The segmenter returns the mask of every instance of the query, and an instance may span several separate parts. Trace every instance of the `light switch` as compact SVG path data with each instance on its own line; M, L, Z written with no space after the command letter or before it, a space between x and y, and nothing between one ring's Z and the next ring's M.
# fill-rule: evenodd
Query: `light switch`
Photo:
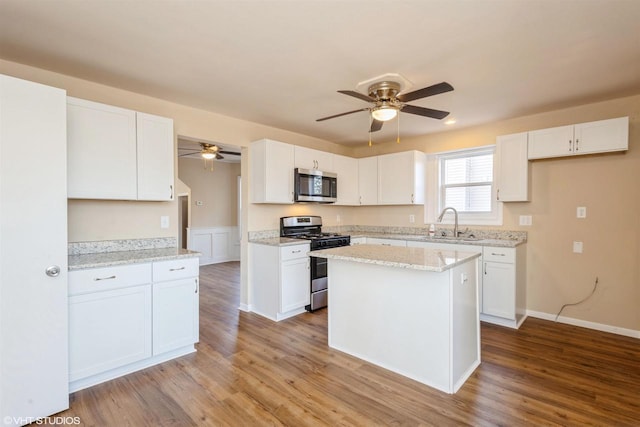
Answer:
M586 207L577 207L576 216L581 219L586 218Z
M415 215L409 215L409 222L411 223L415 223Z
M530 215L520 215L519 218L519 225L524 226L531 226L532 224L532 216Z
M574 241L573 244L573 252L576 253L582 253L583 251L583 242L579 241Z
M160 219L160 227L164 229L169 228L169 216L161 216Z

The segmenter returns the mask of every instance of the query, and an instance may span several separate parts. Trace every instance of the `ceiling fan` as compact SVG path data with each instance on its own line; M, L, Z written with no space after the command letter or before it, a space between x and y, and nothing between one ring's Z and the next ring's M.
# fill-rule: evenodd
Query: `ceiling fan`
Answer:
M192 155L198 152L202 158L206 160L210 160L215 159L220 160L225 158L221 154L234 155L240 156L242 153L223 150L215 144L203 143L199 143L202 149L178 148L178 150L183 151L188 151L183 154L180 154L179 157L183 157Z
M364 108L317 119L318 122L362 111L369 111L372 119L370 132L375 132L381 130L384 122L395 118L400 111L421 116L437 119L442 119L447 116L450 112L421 107L407 104L406 103L414 100L436 95L455 90L450 84L445 82L440 83L404 94L399 94L403 86L399 82L385 80L376 82L368 87L368 95L352 90L340 90L337 92L347 95L372 103L374 105Z

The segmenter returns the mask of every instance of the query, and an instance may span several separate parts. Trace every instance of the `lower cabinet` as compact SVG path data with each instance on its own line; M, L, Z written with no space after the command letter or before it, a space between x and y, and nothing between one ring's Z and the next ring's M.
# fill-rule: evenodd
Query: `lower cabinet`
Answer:
M481 311L480 319L487 322L515 328L519 327L526 317L526 258L525 245L520 245L514 248L488 247L483 248L482 266Z
M199 294L198 257L176 260L73 271L69 272L69 371L70 391L73 392L159 363L195 351L193 344L198 341L198 298Z
M310 249L309 243L281 247L251 243L250 247L251 265L250 290L251 300L251 311L275 321L279 321L304 312L306 306L310 304L310 266L308 253Z

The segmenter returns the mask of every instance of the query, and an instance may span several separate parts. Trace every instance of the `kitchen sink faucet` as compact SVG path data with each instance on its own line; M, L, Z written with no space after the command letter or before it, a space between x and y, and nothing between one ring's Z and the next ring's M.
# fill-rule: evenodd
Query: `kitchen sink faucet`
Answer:
M447 210L449 210L453 211L454 215L454 226L453 237L455 238L459 237L458 232L458 213L456 209L452 207L445 207L440 214L437 220L438 222L442 222L443 217Z

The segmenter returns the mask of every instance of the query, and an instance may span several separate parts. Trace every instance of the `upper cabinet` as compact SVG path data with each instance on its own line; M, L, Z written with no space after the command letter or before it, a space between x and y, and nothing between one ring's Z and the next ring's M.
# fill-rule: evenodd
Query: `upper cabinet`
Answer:
M567 156L616 151L623 151L628 149L628 139L629 117L618 118L532 131L528 135L528 159L536 159Z
M318 170L325 172L335 172L333 162L333 154L300 146L295 146L294 151L294 162L295 168Z
M158 201L165 200L172 200L174 196L174 155L173 132L173 120L166 118L138 112L136 116L137 154L137 190L138 200Z
M333 163L334 171L338 177L337 198L336 205L346 205L351 206L359 204L359 188L358 159L340 155L333 155Z
M173 120L141 113L130 110L75 98L67 97L68 164L68 197L83 199L140 200L168 201L173 199L174 171L174 151Z
M378 204L378 157L358 158L358 175L359 197L358 203L361 205L374 205ZM340 180L338 177L338 195L340 192Z
M413 150L409 151L378 156L378 204L387 205L400 205L423 204L425 195L425 165L426 161L425 154L421 152Z
M251 194L251 203L293 204L293 190L294 146L273 140L264 139L251 143L249 150Z
M498 201L505 202L528 201L528 147L527 149L528 136L527 132L497 137L496 145L497 169L497 187L496 196Z

